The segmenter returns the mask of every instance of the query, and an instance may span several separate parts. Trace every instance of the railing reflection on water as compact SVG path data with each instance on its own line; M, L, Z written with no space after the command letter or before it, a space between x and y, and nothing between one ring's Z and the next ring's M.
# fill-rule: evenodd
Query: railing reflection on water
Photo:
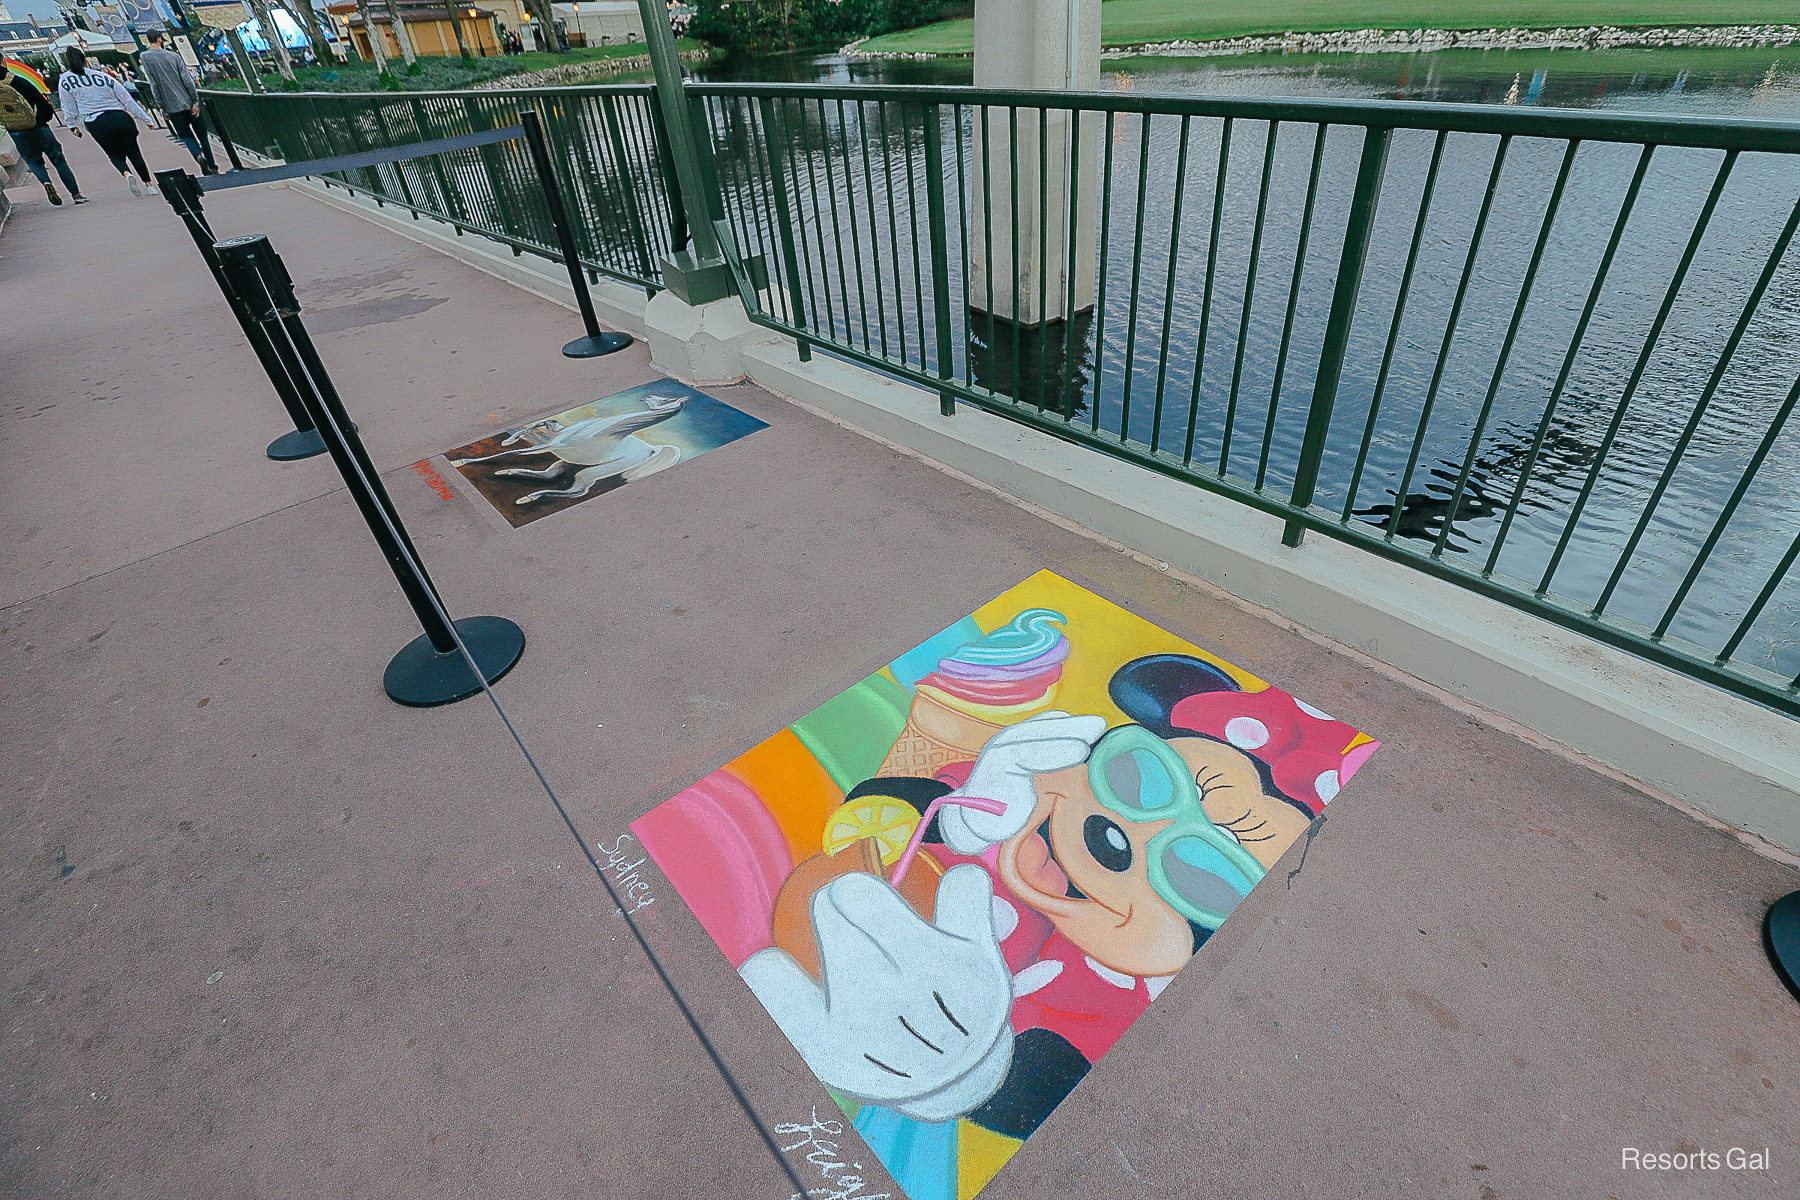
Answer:
M1800 714L1799 436L1789 426L1800 390L1800 268L1787 256L1800 215L1800 125L1374 101L1296 102L1151 95L982 92L971 88L688 84L715 212L741 255L767 261L770 286L750 296L753 319L816 349L868 364L940 393L1224 495L1283 519L1291 543L1309 529L1486 594L1786 711ZM684 237L650 90L631 86L383 96L215 96L238 143L293 159L489 128L529 105L543 109L576 207L589 269L655 289L658 258ZM522 162L473 151L348 174L339 181L551 258L555 244Z

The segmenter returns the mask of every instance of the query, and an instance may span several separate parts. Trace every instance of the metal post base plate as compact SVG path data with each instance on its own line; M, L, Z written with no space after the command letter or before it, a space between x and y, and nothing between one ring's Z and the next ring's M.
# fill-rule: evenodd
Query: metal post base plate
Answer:
M440 654L423 633L394 656L384 674L384 687L390 698L401 704L423 707L447 704L481 692L481 685L458 650ZM490 616L475 616L454 621L455 627L489 684L501 678L516 664L524 649L525 637L519 626L508 619Z
M278 461L289 461L302 459L326 452L325 444L316 429L289 431L271 442L266 450L267 458Z
M577 359L597 357L613 353L632 345L633 339L629 334L604 332L596 336L584 336L576 339L563 347L564 356Z
M1800 891L1795 891L1778 900L1770 907L1765 922L1765 946L1778 973L1796 998L1800 1000Z

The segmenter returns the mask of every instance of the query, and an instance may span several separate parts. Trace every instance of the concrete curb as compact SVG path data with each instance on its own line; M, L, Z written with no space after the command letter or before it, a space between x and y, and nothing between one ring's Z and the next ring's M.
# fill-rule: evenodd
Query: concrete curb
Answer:
M1511 720L1704 814L1786 851L1800 852L1800 742L1793 720L1491 600L1316 535L1296 550L1280 545L1281 522L1227 500L969 407L948 420L937 415L937 396L830 358L801 363L792 344L781 340L746 348L745 363L755 382L1061 516Z

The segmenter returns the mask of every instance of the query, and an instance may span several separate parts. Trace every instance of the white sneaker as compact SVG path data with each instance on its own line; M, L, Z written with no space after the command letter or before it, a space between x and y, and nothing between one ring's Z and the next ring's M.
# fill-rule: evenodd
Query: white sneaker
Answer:
M132 193L135 197L142 198L148 194L146 187L135 175L128 175L127 177L129 186Z

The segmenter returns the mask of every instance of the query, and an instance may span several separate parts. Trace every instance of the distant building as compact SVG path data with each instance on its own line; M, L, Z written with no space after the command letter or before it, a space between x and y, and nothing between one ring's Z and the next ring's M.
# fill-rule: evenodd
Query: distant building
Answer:
M644 29L637 0L580 0L573 3L551 3L552 14L562 23L572 42L593 46L638 43L644 42ZM578 33L586 40L576 39Z
M41 21L28 15L23 19L15 19L8 13L4 4L0 4L0 48L10 54L19 55L31 51L41 51L47 49L51 42L69 32L69 24L60 20Z
M403 2L398 7L414 52L422 56L456 56L460 53L457 40L458 29L471 56L497 56L502 54L497 35L497 18L502 22L510 5L504 2L488 7L466 4L447 7L440 3ZM367 60L374 58L368 32L354 3L340 2L331 3L326 10L348 30L351 43L360 59ZM386 56L395 59L402 56L385 3L370 3L371 15Z

